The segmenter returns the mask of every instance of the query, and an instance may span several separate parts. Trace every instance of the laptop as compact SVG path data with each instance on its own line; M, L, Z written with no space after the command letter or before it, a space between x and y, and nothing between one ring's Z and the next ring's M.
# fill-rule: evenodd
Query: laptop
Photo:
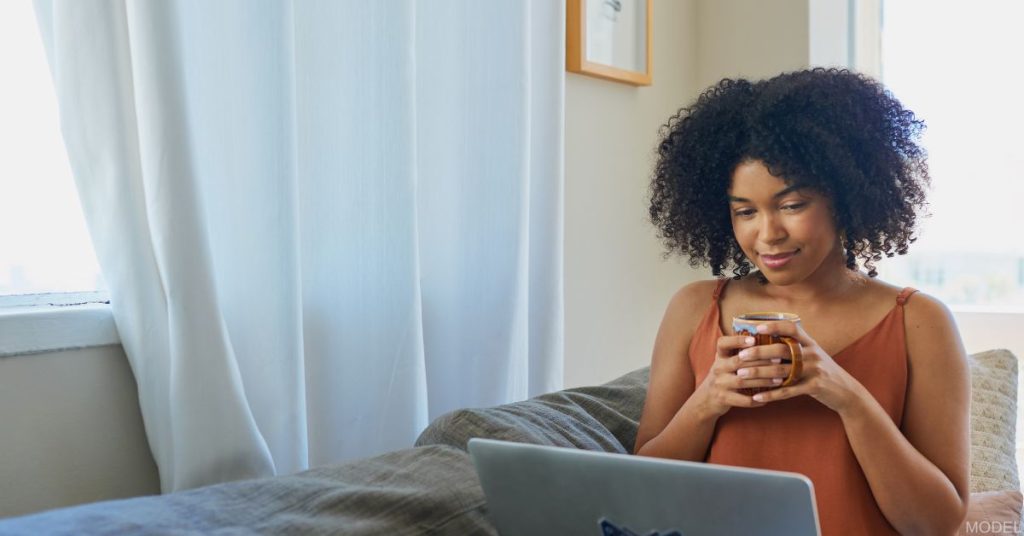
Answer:
M501 536L532 536L552 534L563 536L647 536L652 534L689 536L718 535L755 535L820 536L819 525L812 482L800 474L553 447L474 438L469 441L468 447L485 494L491 519Z

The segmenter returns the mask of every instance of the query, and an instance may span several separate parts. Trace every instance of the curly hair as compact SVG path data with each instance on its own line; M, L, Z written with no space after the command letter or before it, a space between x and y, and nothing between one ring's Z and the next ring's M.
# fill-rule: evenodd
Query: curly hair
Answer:
M782 74L763 81L725 79L702 93L693 105L681 109L661 127L656 164L650 190L650 217L666 247L665 257L675 252L689 257L691 267L710 266L717 277L730 267L736 279L749 274L753 267L734 238L727 195L736 166L747 161L760 161L787 185L811 188L831 200L836 227L844 241L847 267L855 270L860 259L871 277L878 276L874 263L895 254L905 254L915 238L917 218L926 208L925 192L930 183L925 151L917 142L926 125L882 86L869 77L846 70L818 68Z

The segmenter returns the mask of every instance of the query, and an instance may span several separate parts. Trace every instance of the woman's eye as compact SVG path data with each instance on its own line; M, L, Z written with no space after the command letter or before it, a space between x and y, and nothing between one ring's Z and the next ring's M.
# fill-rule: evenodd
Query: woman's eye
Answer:
M737 217L746 217L751 216L754 212L753 210L749 209L738 209L740 210L735 210L734 213Z
M782 209L785 210L794 211L804 207L807 203L793 203L795 204L791 204L783 206Z

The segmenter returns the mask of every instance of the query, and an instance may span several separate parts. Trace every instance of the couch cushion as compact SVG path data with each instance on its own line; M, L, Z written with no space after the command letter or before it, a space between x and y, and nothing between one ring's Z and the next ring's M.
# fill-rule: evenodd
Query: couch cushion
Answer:
M1019 483L1015 453L1015 435L1017 416L1017 359L1009 350L1000 349L976 353L969 356L969 361L972 379L971 437L971 492L1010 490L1019 490Z
M465 450L469 439L475 437L621 453L632 452L649 376L649 370L646 366L603 385L573 389L542 395L528 400L491 408L457 410L437 418L418 438L416 445L445 444Z

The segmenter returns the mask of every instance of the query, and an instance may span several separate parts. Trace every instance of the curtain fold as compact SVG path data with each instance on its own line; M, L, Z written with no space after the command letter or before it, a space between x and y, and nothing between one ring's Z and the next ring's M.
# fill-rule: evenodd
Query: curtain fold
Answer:
M165 492L234 479L280 474L408 446L431 418L455 408L505 403L562 386L562 146L564 4L543 1L249 1L35 0L57 92L65 141L124 347L136 377L146 430Z

